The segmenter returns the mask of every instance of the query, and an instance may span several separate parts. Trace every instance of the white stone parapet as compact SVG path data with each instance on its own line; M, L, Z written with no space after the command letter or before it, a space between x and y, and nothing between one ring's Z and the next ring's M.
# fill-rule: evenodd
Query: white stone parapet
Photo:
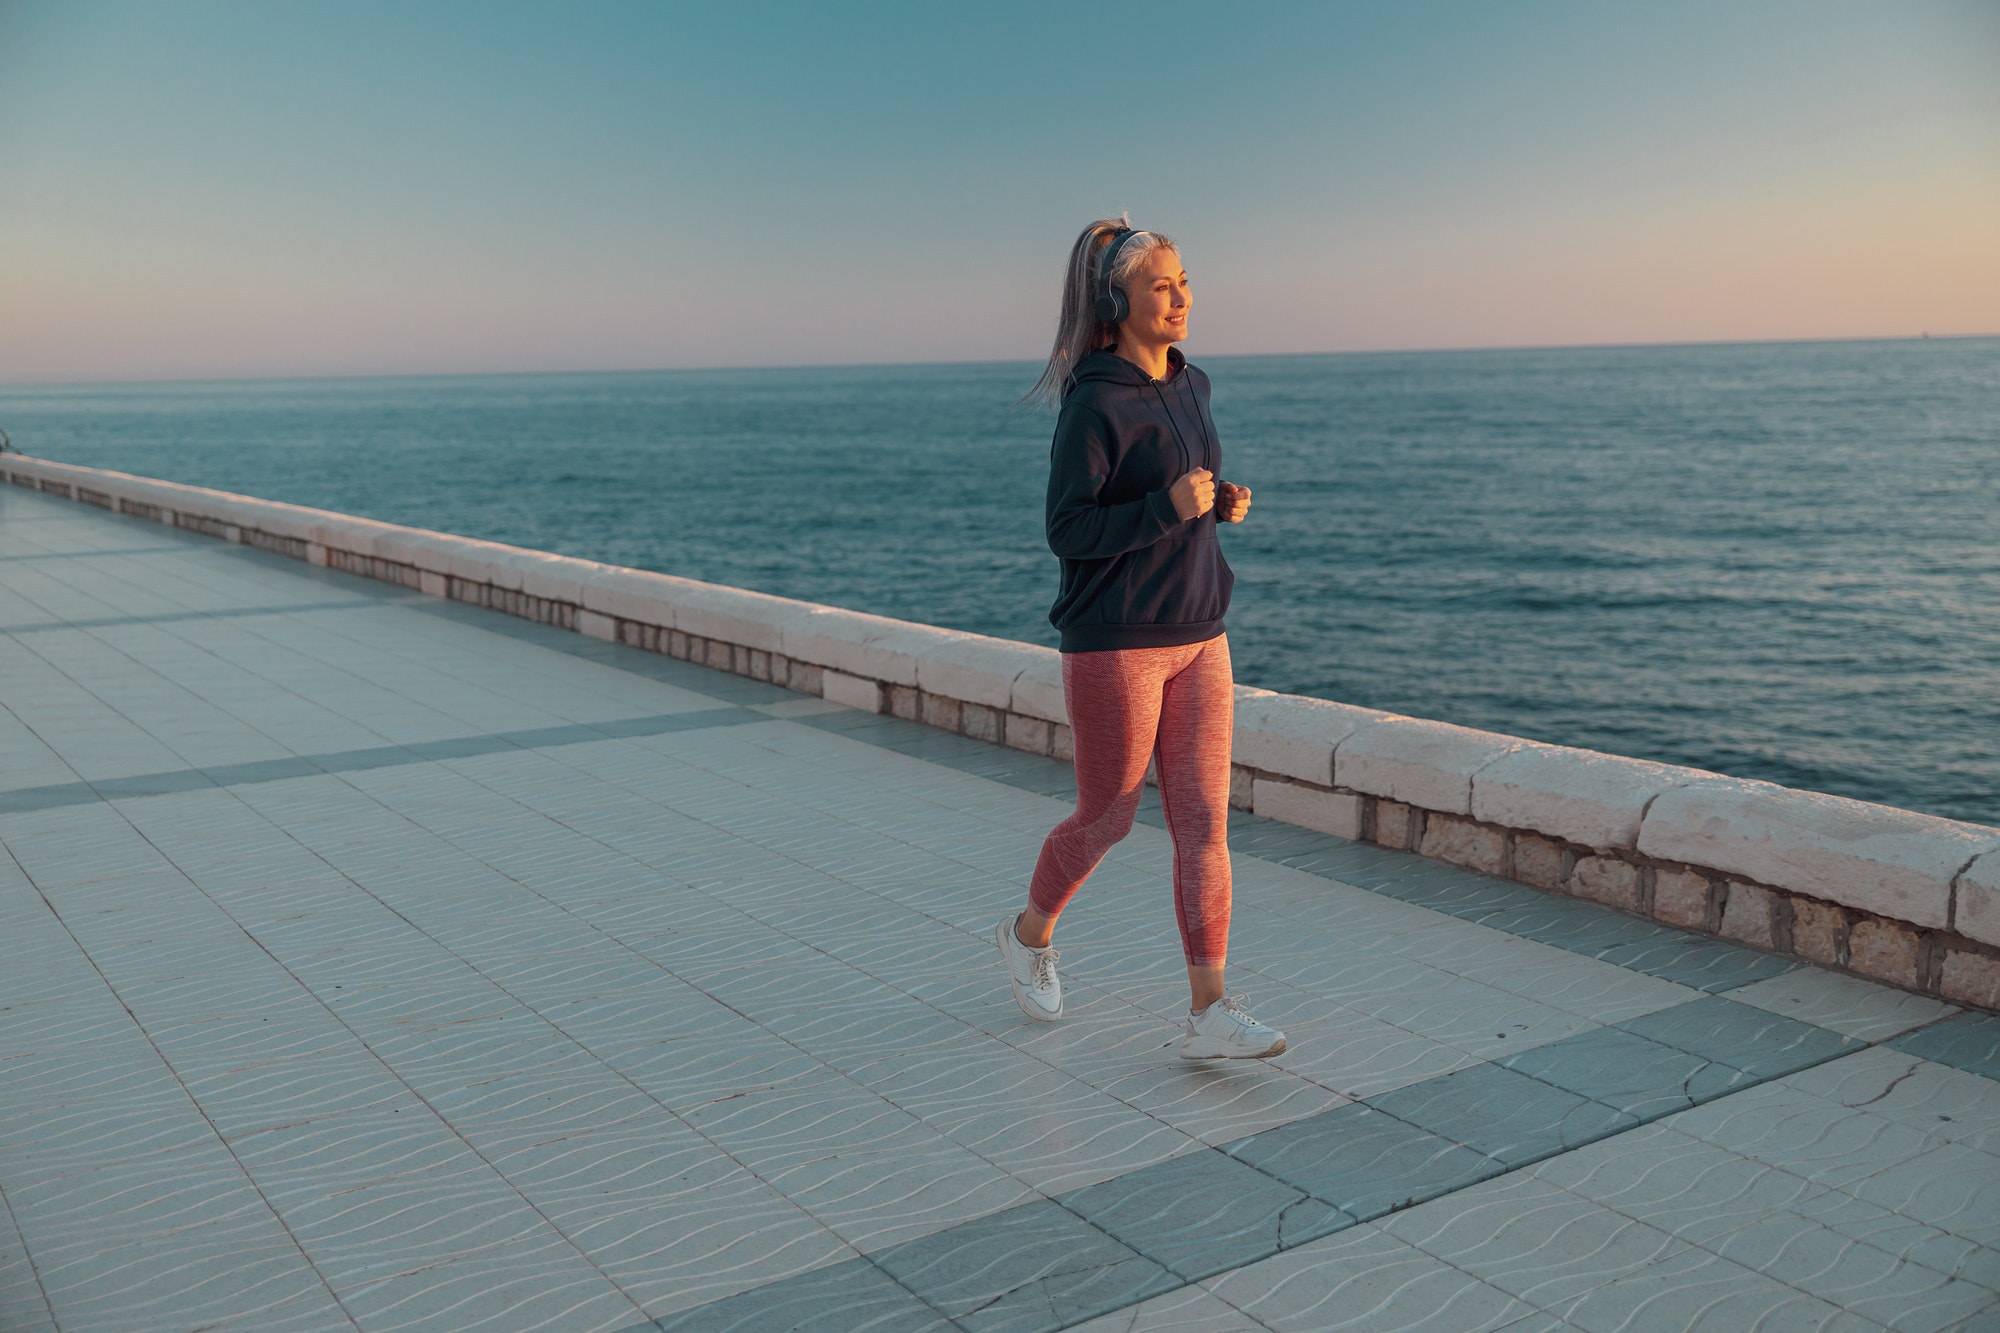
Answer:
M1341 837L1374 841L1970 1004L2000 1009L2000 830L1842 798L1238 685L1230 798L1236 807ZM1070 759L1060 655L1052 649L691 580L200 488L5 453L0 464L6 482L730 671L1019 749Z

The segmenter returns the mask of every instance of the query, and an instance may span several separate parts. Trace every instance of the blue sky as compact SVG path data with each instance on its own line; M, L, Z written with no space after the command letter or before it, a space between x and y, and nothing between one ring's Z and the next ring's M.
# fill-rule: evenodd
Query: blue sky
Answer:
M1082 222L1118 210L1181 239L1198 294L1191 351L1240 352L2000 332L2000 4L1994 0L1170 5L870 5L0 3L0 381L1030 358L1046 351L1063 254Z

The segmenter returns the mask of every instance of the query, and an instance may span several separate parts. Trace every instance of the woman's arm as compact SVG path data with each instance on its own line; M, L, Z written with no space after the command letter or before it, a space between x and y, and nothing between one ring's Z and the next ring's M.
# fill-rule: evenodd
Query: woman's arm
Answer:
M1098 501L1110 473L1109 452L1099 419L1086 409L1065 414L1059 422L1053 448L1047 504L1047 534L1049 546L1057 556L1072 559L1107 558L1152 545L1182 521L1169 487L1129 502L1106 505Z

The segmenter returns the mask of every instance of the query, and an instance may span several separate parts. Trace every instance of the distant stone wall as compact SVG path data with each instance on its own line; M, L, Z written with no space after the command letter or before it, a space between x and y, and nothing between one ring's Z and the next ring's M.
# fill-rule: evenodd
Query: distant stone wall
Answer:
M1857 801L1238 685L1230 801L1237 808L1346 838L1397 848L1989 1011L2000 1008L2000 830ZM708 666L1020 750L1070 759L1059 656L1054 650L679 578L198 488L4 454L0 470L14 484Z

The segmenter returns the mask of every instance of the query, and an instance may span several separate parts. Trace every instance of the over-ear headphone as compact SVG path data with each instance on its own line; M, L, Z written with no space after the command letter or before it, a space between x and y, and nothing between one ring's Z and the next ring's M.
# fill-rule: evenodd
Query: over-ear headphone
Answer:
M1129 317L1129 303L1125 291L1112 285L1112 271L1118 254L1127 242L1143 232L1127 228L1120 232L1114 240L1104 248L1098 270L1097 292L1094 305L1096 317L1101 323L1113 325L1119 324Z

